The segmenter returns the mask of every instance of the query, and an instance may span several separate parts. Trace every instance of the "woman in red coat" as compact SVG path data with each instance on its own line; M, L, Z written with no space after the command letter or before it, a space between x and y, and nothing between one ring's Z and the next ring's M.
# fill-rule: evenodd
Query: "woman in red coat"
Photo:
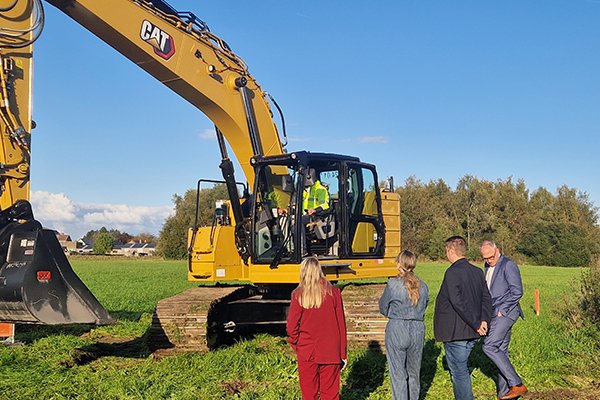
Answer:
M322 399L320 400L339 399L340 379L340 373L347 363L346 343L347 345L345 318L340 290L325 279L319 261L314 257L307 257L300 265L300 284L293 292L286 327L289 342L297 354L299 379L303 400Z

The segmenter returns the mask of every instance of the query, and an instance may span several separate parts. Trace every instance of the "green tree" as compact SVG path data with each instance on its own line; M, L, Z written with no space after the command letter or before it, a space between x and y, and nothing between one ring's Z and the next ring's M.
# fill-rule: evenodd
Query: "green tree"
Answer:
M114 237L108 232L100 232L97 236L95 241L93 245L93 250L94 254L103 255L111 252L113 248L114 244Z
M574 223L562 222L538 222L531 231L524 235L518 249L535 263L542 265L573 267L586 266L591 265L593 242L582 227Z
M553 217L552 211L554 206L554 197L550 191L543 187L540 187L531 194L529 202L529 211L531 219L537 221L551 221Z
M510 254L516 251L516 246L524 232L526 232L531 224L531 216L529 202L529 193L524 182L521 180L514 184L511 177L506 180L499 180L494 183L494 193L492 193L493 205L493 212L494 216L491 227L491 239L500 245L503 251Z
M553 221L571 222L587 228L594 226L598 223L598 208L593 206L588 194L579 192L575 189L564 185L557 189L557 194L553 206Z
M457 225L452 212L454 202L452 190L442 179L432 181L425 184L412 175L406 181L403 187L398 188L401 199L401 226L402 248L409 249L419 255L424 255L432 259L437 259L445 256L443 243L446 238L457 231Z
M587 265L600 256L600 228L598 224L598 208L590 201L587 193L580 192L573 188L563 185L557 189L557 195L553 196L546 188L538 188L532 195L530 201L530 228L519 243L519 248L528 250L527 254L532 261L552 265ZM547 262L550 258L549 254L554 252L554 241L570 241L573 234L578 234L579 238L574 239L576 249L579 242L584 244L585 248L581 254L573 256L568 248L560 252L564 254L566 264L556 263L559 261ZM550 230L544 235L539 235L540 226L547 226ZM538 252L531 251L532 244L527 242L533 239ZM539 243L545 239L545 248ZM551 256L554 261L558 256ZM581 264L584 260L588 260L585 264Z
M589 199L588 195L563 185L557 189L556 196L544 188L537 188L531 195L523 180L513 181L512 177L492 182L466 175L459 180L455 191L451 190L442 179L425 184L413 176L409 177L403 186L397 189L401 199L401 227L402 247L433 259L445 257L441 243L447 237L455 234L464 235L469 245L468 258L479 258L479 244L483 239L494 240L507 253L514 257L523 258L518 252L523 251L530 261L548 265L587 265L595 259L600 259L600 231L598 209Z
M140 233L140 234L133 236L132 236L130 240L140 243L157 243L158 238L154 235L149 233Z
M125 232L122 232L116 229L109 230L104 226L97 230L90 230L84 235L82 239L87 243L94 244L98 238L100 234L107 233L111 235L114 243L126 243L132 240L133 236Z
M481 181L471 175L466 175L458 181L455 197L456 197L454 213L456 218L463 230L468 247L471 251L475 252L478 243L486 236L490 235L493 231L493 227L496 221L493 202L494 196L494 187L492 183L487 181Z
M404 186L398 189L401 205L401 234L402 248L410 250L418 254L422 253L423 234L429 229L428 222L428 218L429 212L422 206L427 204L425 196L424 186L422 182L412 175L405 182Z
M188 231L194 224L194 220L196 212L196 195L197 191L194 189L190 189L182 196L174 195L173 200L175 208L175 213L167 218L160 232L157 247L157 252L166 258L173 259L181 259L187 257L187 239ZM202 226L211 225L214 217L215 204L217 200L223 200L228 199L226 187L223 183L210 188L202 189L199 196L198 219L198 226Z
M107 228L103 226L98 230L91 230L86 233L83 237L82 240L87 243L92 244L96 241L99 234L104 233L108 233L108 232Z
M115 239L115 242L122 243L124 244L129 242L133 240L134 238L135 237L125 232L119 232L119 233Z
M446 255L444 243L448 237L452 236L452 232L444 225L437 225L434 229L428 237L429 237L427 245L424 250L424 254L430 259L434 260L445 259Z

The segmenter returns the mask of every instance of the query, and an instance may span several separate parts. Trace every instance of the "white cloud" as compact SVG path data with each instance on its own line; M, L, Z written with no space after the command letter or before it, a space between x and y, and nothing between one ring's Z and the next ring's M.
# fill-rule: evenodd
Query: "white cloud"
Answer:
M162 227L164 221L173 211L173 206L150 207L146 206L134 206L122 204L76 204L63 193L58 194L40 191L31 191L31 201L35 217L47 228L54 229L70 235L74 239L80 238L90 230L97 230L103 226L109 229L116 229L133 235L145 232L157 235Z
M214 129L205 129L204 131L199 134L201 135L199 135L202 140L206 140L210 141L212 140L216 140L216 134Z
M359 139L360 144L361 143L381 144L385 144L389 142L387 137L383 136L364 136Z
M34 206L34 215L37 219L51 221L71 222L76 220L77 207L72 202L64 193L52 193L40 191L31 191L31 202Z

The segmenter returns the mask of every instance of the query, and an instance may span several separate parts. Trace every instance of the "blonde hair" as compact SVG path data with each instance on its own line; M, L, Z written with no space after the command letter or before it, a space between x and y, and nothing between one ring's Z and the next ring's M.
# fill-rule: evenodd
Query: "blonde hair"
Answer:
M420 297L420 281L413 271L416 266L416 258L415 254L408 250L404 250L397 256L396 261L397 267L399 272L398 277L402 278L410 299L413 306L416 306Z
M326 295L331 293L331 284L326 280L319 262L316 257L308 257L301 262L300 269L300 278L298 300L301 306L306 309L320 307Z

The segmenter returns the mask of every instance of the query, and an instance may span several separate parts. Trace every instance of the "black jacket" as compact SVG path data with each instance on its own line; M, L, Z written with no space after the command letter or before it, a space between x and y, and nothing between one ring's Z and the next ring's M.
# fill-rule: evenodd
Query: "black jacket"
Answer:
M479 338L477 331L482 321L487 321L489 327L492 311L490 294L487 287L483 270L469 263L464 257L455 262L447 269L438 295L436 299L434 317L434 336L437 341L444 342Z

